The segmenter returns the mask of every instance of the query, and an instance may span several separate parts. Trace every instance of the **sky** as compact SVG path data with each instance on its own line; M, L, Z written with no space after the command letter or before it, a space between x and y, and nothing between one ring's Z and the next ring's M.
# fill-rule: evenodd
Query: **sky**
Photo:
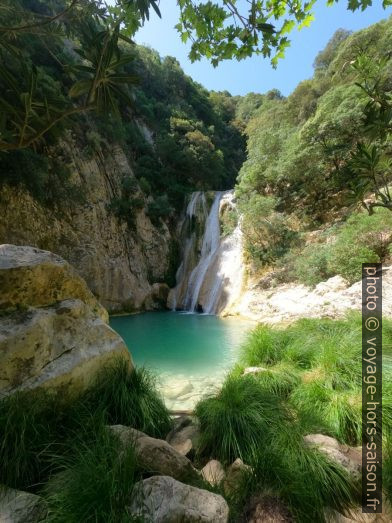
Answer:
M280 61L277 70L273 69L268 60L259 55L242 61L225 61L215 68L205 59L199 62L191 63L187 56L190 46L183 44L177 31L174 27L178 20L178 8L176 0L161 0L160 7L163 18L159 19L152 11L150 19L134 38L137 43L147 45L155 49L163 56L169 55L177 58L185 72L208 89L218 91L227 90L233 95L244 95L249 92L264 92L277 87L285 96L291 93L299 82L312 76L314 60L319 51L323 49L336 30L342 28L355 31L368 26L380 20L392 15L392 8L383 9L381 0L374 0L374 5L363 11L352 12L347 10L347 0L341 0L332 7L327 7L325 0L318 0L317 6L314 10L315 19L310 26L299 31L295 30L288 36L291 40L291 47L287 49L285 58Z

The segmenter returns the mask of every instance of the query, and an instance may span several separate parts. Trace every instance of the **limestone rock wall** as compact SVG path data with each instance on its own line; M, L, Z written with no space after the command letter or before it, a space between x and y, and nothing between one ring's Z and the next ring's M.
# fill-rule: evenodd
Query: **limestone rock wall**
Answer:
M102 305L111 312L126 310L130 311L148 309L158 306L155 297L158 291L152 285L164 280L169 264L170 234L165 224L158 228L153 225L143 209L137 212L135 230L131 230L125 223L121 223L107 208L112 199L121 196L121 182L124 176L134 176L125 152L119 146L113 146L111 151L104 154L100 151L88 156L70 139L62 146L72 171L72 181L80 191L82 197L81 202L68 200L52 208L40 204L26 191L5 186L0 189L0 243L10 243L18 245L30 245L56 253L72 264Z

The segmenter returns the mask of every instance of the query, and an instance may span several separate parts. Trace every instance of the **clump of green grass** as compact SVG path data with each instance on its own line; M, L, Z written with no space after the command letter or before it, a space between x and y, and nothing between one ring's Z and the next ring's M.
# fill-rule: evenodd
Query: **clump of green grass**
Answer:
M198 450L199 454L208 457L214 457L228 464L238 457L248 462L260 445L267 441L273 432L279 430L287 415L282 406L279 398L262 388L255 377L251 376L239 377L229 376L224 383L222 388L216 396L205 399L197 404L195 412L200 421L201 431Z
M298 424L293 423L282 428L266 446L260 446L254 460L250 462L253 469L253 475L249 480L249 493L263 490L272 490L287 506L297 521L313 523L318 522L323 523L325 519L324 513L326 506L341 511L354 505L359 499L359 487L351 477L348 472L315 449L307 447L303 442L302 431Z
M44 495L48 505L48 515L46 521L50 523L78 523L82 522L107 523L115 523L139 521L127 513L126 508L131 499L136 481L140 479L135 452L132 446L123 447L117 438L108 431L102 423L95 423L96 431L93 438L90 432L82 432L75 436L75 440L69 444L68 452L58 461L58 471L44 489Z
M290 341L290 334L284 329L278 329L272 330L268 325L260 324L248 334L246 341L242 349L242 355L241 362L246 366L258 366L273 365L281 361L285 350Z
M349 313L345 319L302 319L284 329L279 329L263 325L257 327L249 337L242 350L241 362L243 366L263 366L268 370L259 374L260 382L272 392L286 395L305 429L310 432L323 432L335 437L345 444L358 445L361 441L361 316L356 313ZM383 332L385 364L390 360L392 352L392 322L385 319ZM387 378L385 373L384 388L385 425L392 427L392 404L388 399L387 386L392 380ZM280 368L287 368L288 373L275 371Z
M0 400L0 482L10 487L36 491L51 475L57 466L57 461L71 448L66 443L80 433L93 438L96 427L91 422L92 417L100 420L101 425L122 424L144 431L153 436L163 436L170 430L171 420L167 410L155 387L155 381L151 374L143 369L130 370L127 362L119 360L101 371L91 387L84 393L76 397L69 397L43 390L20 392Z
M254 494L269 491L283 501L298 521L305 522L324 521L324 509L328 506L337 510L351 506L358 498L358 487L346 471L315 449L305 445L303 438L304 431L299 419L292 415L284 398L268 389L265 382L260 381L258 376L241 376L236 374L228 376L220 392L214 397L202 400L196 407L196 414L199 418L201 429L200 443L198 450L200 457L219 459L227 464L239 457L253 468L252 473L246 475L236 491L231 494L230 504L238 512L247 499Z
M0 400L0 483L15 488L28 488L35 486L47 477L51 461L50 454L56 441L62 439L62 429L67 422L65 412L60 409L60 402L57 396L44 391L36 391L32 392L20 392Z
M83 401L89 408L103 411L108 424L121 424L135 428L155 437L163 437L168 433L171 427L171 419L169 413L157 391L155 378L149 371L143 368L130 371L128 363L121 359L99 372L94 382L85 395Z

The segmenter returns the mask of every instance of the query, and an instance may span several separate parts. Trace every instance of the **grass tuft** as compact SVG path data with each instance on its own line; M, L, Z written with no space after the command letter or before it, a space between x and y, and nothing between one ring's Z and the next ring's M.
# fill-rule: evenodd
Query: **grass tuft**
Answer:
M135 452L132 446L125 448L121 445L118 439L113 435L102 425L96 425L96 431L92 439L90 432L78 434L70 446L69 451L58 463L59 470L43 490L48 506L47 523L78 523L82 522L107 523L115 523L139 521L127 514L126 508L131 498L136 481L140 479Z
M258 447L266 443L272 431L277 430L284 420L286 414L281 405L279 398L262 388L255 377L251 376L239 377L229 376L224 383L222 389L216 396L205 399L198 403L195 410L195 415L200 419L201 433L198 450L199 454L208 457L213 457L225 463L230 463L238 457L247 462L255 453Z
M115 363L99 372L94 382L83 398L83 402L92 409L101 410L105 413L107 424L121 424L135 428L155 437L165 437L171 428L171 419L169 413L157 391L155 378L148 370L141 368L129 371L128 363L124 360L120 359Z
M65 455L73 452L72 440L80 441L79 433L93 442L95 432L102 426L110 424L123 424L143 431L153 436L164 436L171 429L171 419L167 410L155 387L155 381L151 374L143 369L130 370L127 362L119 360L99 373L91 387L84 393L76 398L57 395L45 390L20 392L0 400L0 483L17 489L37 491L51 475Z

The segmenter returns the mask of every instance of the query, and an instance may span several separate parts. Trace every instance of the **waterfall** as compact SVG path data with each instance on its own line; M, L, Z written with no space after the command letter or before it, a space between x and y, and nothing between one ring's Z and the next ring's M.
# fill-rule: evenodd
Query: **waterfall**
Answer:
M206 194L199 191L192 194L183 219L179 227L183 247L182 254L182 261L176 276L177 285L170 293L168 304L171 308L192 311L202 311L209 314L216 314L230 306L240 296L244 272L242 260L242 234L239 222L231 234L221 239L220 224L220 217L226 208L235 209L233 191L220 191L213 194L213 202L208 211Z
M199 262L193 270L189 278L185 301L185 309L192 311L197 310L198 301L200 290L207 272L213 260L215 255L219 248L220 242L219 206L223 192L216 192L214 200L206 221L201 253Z

